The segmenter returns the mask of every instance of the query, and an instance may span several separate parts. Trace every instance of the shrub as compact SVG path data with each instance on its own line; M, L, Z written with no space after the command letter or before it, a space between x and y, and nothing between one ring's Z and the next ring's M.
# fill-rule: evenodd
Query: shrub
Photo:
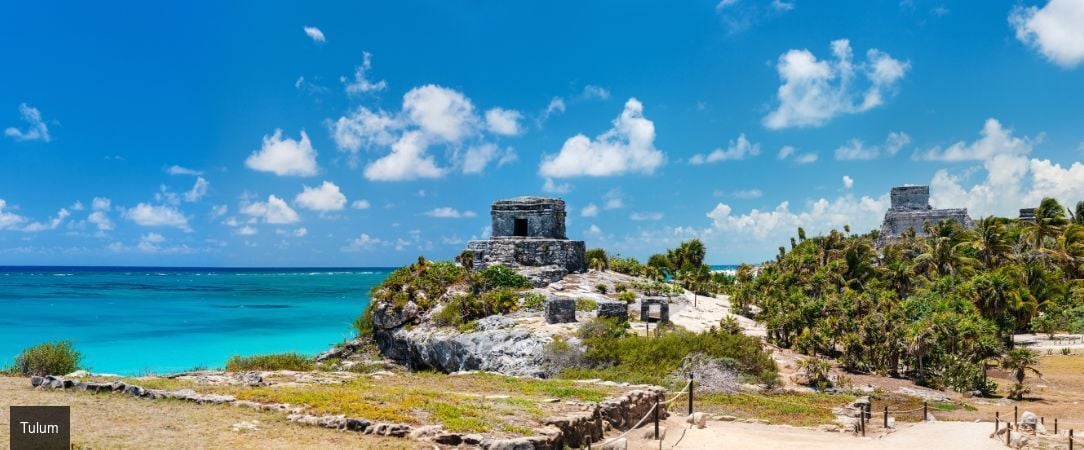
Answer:
M433 322L439 326L452 326L459 327L474 320L496 314L504 314L516 311L519 306L516 293L510 289L499 289L485 293L480 296L458 296L446 304L443 309L433 316Z
M398 307L401 307L412 300L423 311L430 309L433 301L443 296L450 286L466 280L467 270L451 261L432 262L420 257L418 262L393 271L381 284L372 288L370 295L372 299L388 302Z
M17 375L28 376L64 375L78 370L82 359L82 354L75 350L71 341L63 341L42 343L27 348L15 357L15 364L9 371Z
M599 293L604 294L604 295L608 293L608 286L602 283L600 283L596 285L596 289Z
M616 282L614 285L614 291L618 293L625 292L628 290L628 284L624 282Z
M736 318L733 316L728 315L720 321L720 331L725 334L741 334L742 330L740 325Z
M544 346L543 355L543 370L550 376L557 374L567 369L578 367L583 365L583 360L584 352L581 347L570 344L564 337L556 336L553 341Z
M485 290L501 288L524 289L533 287L533 283L526 277L503 265L497 264L486 268L480 274L483 282Z
M626 290L619 293L617 297L618 299L626 302L627 303L634 303L636 300L636 295L631 291Z
M369 304L353 323L353 327L359 337L371 336L373 332L372 311L372 303Z
M597 317L580 326L575 335L582 340L597 339L616 339L626 336L627 323L619 322L616 318Z
M534 292L530 292L525 295L522 304L522 308L529 310L540 310L544 308L546 297L542 294Z
M609 259L604 249L598 248L594 249L588 249L585 253L585 258L588 268L596 270L606 270L609 266Z
M594 311L597 307L597 302L588 298L576 298L576 310L583 312L589 312Z
M294 352L260 355L244 356L235 355L229 358L226 364L226 371L232 372L255 371L294 370L295 371L310 371L315 369L315 364L306 356L302 354Z

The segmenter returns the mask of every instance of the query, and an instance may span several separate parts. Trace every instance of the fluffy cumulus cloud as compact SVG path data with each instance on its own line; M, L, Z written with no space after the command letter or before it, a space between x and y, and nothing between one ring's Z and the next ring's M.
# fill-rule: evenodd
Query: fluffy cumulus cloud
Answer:
M51 138L48 128L39 110L24 103L19 105L19 111L22 119L26 124L26 128L22 129L11 127L5 128L4 135L16 141L37 141L50 142Z
M776 67L782 82L777 92L777 105L762 121L767 128L776 129L820 126L839 115L860 113L882 105L886 97L894 93L898 83L910 68L910 62L898 60L888 54L875 49L867 51L865 61L856 65L853 60L852 50L848 39L832 41L833 60L820 60L807 49L792 49L780 56Z
M463 218L471 218L477 215L472 211L460 211L451 207L440 207L426 212L425 215L436 218L450 218L454 219Z
M372 55L368 52L363 52L361 65L357 66L352 81L342 76L340 80L345 84L346 93L354 95L381 91L385 89L387 85L385 81L381 80L376 82L370 81L367 77L367 72L371 71L372 60Z
M352 202L351 207L358 210L365 210L371 208L371 203L367 200L363 199L359 199Z
M593 203L589 203L588 205L581 209L580 214L584 217L597 217L599 212L599 207Z
M654 123L643 116L643 104L635 98L630 98L625 104L623 112L613 122L613 128L593 139L580 134L566 140L558 154L544 156L538 172L544 177L557 178L584 176L608 176L635 173L651 174L665 162L665 154L654 146L655 130Z
M316 153L307 134L301 130L300 141L288 138L282 139L282 129L276 129L272 136L264 136L262 147L251 154L245 161L246 166L254 170L273 173L280 176L312 176L317 174L318 170L316 159Z
M309 37L313 42L320 43L327 42L327 40L324 36L324 32L318 28L314 27L304 27L303 30L305 30L305 35Z
M305 185L302 192L295 197L294 203L299 206L308 209L321 212L338 211L344 209L347 202L346 196L342 194L339 187L330 181L325 181L319 186L314 188Z
M629 215L629 219L635 221L658 221L662 219L664 215L661 212L649 211L647 212L635 212Z
M70 212L62 207L54 217L46 221L40 222L33 222L25 226L21 231L33 233L52 230L56 229L70 216Z
M840 147L835 150L835 158L838 160L870 160L875 159L883 155L888 156L893 156L912 141L910 136L905 133L899 132L890 132L882 145L867 145L862 141L856 138L851 140L846 144Z
M845 189L850 189L852 188L854 184L854 180L850 176L844 175L842 178L843 185Z
M282 199L273 195L269 195L266 202L253 202L241 207L241 212L256 220L271 224L288 224L298 222L300 219L298 214Z
M760 151L760 143L751 143L742 132L736 140L731 140L726 149L718 148L706 155L700 154L696 154L690 158L689 163L695 165L732 160L740 160L759 155Z
M969 143L962 141L956 143L944 149L935 147L923 152L916 153L915 158L920 159L946 161L984 161L999 155L1024 155L1030 153L1034 143L1033 139L1017 137L1013 136L1012 130L1004 127L998 120L991 118L984 123L979 140Z
M485 115L486 124L489 131L496 134L511 136L520 134L522 131L520 124L522 116L518 111L499 108L490 108Z
M402 181L420 179L438 178L454 171L471 174L483 172L487 166L494 162L499 166L515 160L517 154L510 148L503 149L486 139L498 136L521 134L522 130L519 112L494 107L481 117L468 97L455 90L435 85L426 85L409 90L403 97L402 109L395 113L377 109L373 110L363 106L346 115L328 123L334 141L339 149L351 153L351 165L358 165L359 149L390 149L389 153L366 164L363 172L366 178L373 181ZM429 148L438 145L447 146L452 157L449 164L441 164L429 152Z
M1052 62L1065 68L1074 68L1084 60L1084 2L1077 0L1050 0L1044 7L1016 7L1009 17L1010 24L1014 27L1017 39L1035 49Z
M174 227L186 231L191 231L187 218L182 212L175 207L170 205L153 205L145 203L139 203L135 207L128 209L124 213L124 217L129 220L141 226L154 227Z
M4 199L0 199L0 230L6 230L15 229L21 226L23 223L27 221L27 218L10 211L5 211L7 204Z
M785 242L795 234L798 227L803 227L811 235L825 233L833 229L841 229L845 225L850 225L853 230L869 230L878 227L889 204L888 194L878 198L847 196L839 197L833 200L822 198L809 202L801 211L792 211L789 202L783 201L775 209L763 211L755 208L744 214L736 214L728 204L718 203L706 216L712 220L714 230L723 232L731 241L738 242L744 239L751 239L768 245Z
M342 247L341 250L345 252L356 252L371 249L378 246L386 245L386 243L380 239L371 236L365 233L362 233L356 238L349 240L346 246Z

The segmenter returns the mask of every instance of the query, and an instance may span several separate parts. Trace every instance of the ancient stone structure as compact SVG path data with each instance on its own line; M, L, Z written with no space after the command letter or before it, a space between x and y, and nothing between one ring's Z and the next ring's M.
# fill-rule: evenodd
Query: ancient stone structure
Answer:
M974 223L968 215L966 208L944 209L933 209L929 204L929 186L903 186L892 188L890 193L891 205L885 216L877 243L878 247L883 247L900 239L903 234L913 229L916 236L925 236L924 224L928 222L934 225L947 220L952 220L968 229L974 228Z
M646 322L653 322L664 323L669 322L668 300L660 298L644 298L641 302L641 315L640 320Z
M1036 208L1024 208L1019 210L1019 219L1021 223L1030 224L1034 224L1036 220Z
M597 316L601 318L612 318L617 320L620 322L628 322L628 304L622 301L621 302L609 301L598 302L597 312Z
M576 322L575 311L576 313L576 305L575 300L571 298L551 297L545 302L544 309L544 315L547 322L552 324L559 323L569 323Z
M585 252L585 242L568 240L565 231L565 203L562 199L535 197L519 197L494 202L491 209L492 227L492 237L487 240L474 240L469 242L466 250L473 254L473 268L479 270L494 264L502 264L514 269L531 279L539 288L559 280L569 273L586 271Z

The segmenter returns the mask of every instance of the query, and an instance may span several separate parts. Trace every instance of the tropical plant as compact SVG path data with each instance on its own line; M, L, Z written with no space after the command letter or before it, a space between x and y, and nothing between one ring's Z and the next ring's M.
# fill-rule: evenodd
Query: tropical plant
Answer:
M1043 376L1036 367L1039 362L1038 357L1031 349L1017 348L1008 351L1001 361L1001 368L1011 373L1016 383L1010 388L1009 397L1014 399L1021 400L1023 396L1030 392L1030 386L1025 383L1026 376L1030 372L1041 378Z

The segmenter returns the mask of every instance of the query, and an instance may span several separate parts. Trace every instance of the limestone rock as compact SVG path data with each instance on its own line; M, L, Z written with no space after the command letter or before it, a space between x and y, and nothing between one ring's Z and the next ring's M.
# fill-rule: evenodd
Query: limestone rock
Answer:
M643 439L651 440L655 440L655 430L653 424L648 424L644 429L642 436ZM660 424L658 434L658 440L665 439L666 427Z
M686 423L695 425L699 429L703 429L706 425L707 415L702 412L695 412L686 418Z
M557 323L569 323L576 322L576 307L575 300L571 298L557 297L551 297L545 301L544 314L547 322L552 324Z
M478 330L470 333L460 333L454 330L439 328L430 324L423 324L410 329L402 328L389 331L378 330L374 335L376 342L384 356L414 369L433 369L448 373L463 371L490 371L519 376L542 376L545 372L542 367L545 345L552 341L551 337L532 333L525 329L517 327L505 327L512 323L507 319L491 317L478 321Z
M607 301L598 302L597 317L602 317L615 319L619 322L627 322L629 316L627 303L623 302Z
M599 446L600 450L626 450L628 446L627 439L623 437L621 437L605 444L600 447Z

